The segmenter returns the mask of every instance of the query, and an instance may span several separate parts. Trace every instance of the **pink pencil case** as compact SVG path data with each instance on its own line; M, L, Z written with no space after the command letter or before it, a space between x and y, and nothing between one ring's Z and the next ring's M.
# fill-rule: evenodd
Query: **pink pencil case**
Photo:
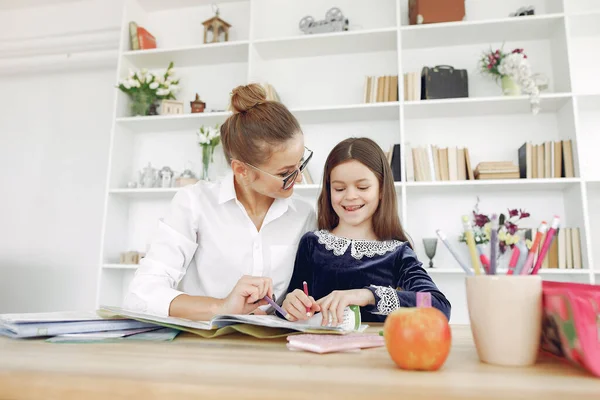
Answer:
M600 285L543 281L542 285L543 295L543 322L541 348L559 357L565 358L572 363L589 371L596 376L600 378Z
M368 348L385 346L384 337L377 334L367 334L355 333L346 335L327 335L309 334L291 335L287 337L288 342L287 347L291 350L301 350L323 354L325 353L351 351L357 351L363 348Z

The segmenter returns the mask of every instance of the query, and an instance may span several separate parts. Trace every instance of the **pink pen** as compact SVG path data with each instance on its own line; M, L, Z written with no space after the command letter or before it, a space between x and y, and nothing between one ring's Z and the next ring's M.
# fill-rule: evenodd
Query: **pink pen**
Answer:
M516 266L519 258L520 252L519 248L515 245L512 252L511 257L509 264L509 268L507 272L507 275L513 275Z
M548 232L535 265L531 273L532 275L536 274L541 267L544 259L551 245L553 239L558 228L560 224L560 220L558 216L554 216L554 218L551 227Z
M530 249L524 266L521 271L521 275L528 275L533 264L533 260L535 256L538 251L538 248L540 244L542 236L546 233L547 229L547 224L543 220L539 227L537 232L533 243Z

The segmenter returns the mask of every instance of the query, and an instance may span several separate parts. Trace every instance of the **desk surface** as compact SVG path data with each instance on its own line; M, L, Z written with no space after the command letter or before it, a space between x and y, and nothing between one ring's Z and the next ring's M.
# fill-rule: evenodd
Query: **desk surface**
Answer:
M445 364L439 372L404 371L395 367L384 347L352 353L321 355L286 350L285 340L259 340L240 335L211 339L202 339L190 334L181 334L172 342L137 342L94 344L55 344L37 340L14 340L0 337L0 398L88 399L177 398L232 398L289 399L334 398L352 399L365 398L424 398L447 399L482 398L538 398L542 399L600 398L600 379L549 356L542 355L533 368L508 368L479 363L469 328L465 326L453 326L453 347ZM369 329L377 332L378 325Z

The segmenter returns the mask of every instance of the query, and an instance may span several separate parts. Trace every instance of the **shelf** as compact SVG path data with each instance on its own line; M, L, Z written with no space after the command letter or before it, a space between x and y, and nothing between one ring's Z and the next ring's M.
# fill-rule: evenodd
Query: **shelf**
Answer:
M194 113L178 115L139 116L133 117L122 117L116 119L117 123L121 126L137 133L142 132L160 132L178 130L195 130L199 129L201 125L213 125L224 122L231 112L207 112L205 113Z
M589 274L589 269L569 269L547 268L543 268L538 271L538 274L558 275L563 274L570 274L574 275ZM424 268L430 274L461 274L467 276L464 270L460 268ZM506 270L498 270L498 275L506 275ZM598 274L598 271L594 272Z
M499 115L531 113L530 97L526 95L519 96L504 96L459 98L411 101L404 102L405 112L405 118L409 119L430 118L467 117L472 116ZM540 95L540 99L541 113L553 113L560 109L571 100L572 96L570 93L550 93Z
M407 182L406 185L408 193L430 194L440 192L456 192L457 186L462 191L471 189L476 190L483 188L487 190L506 191L531 191L564 190L580 183L580 178L553 178L549 179L513 179L491 180L443 181L421 182Z
M103 264L102 268L107 269L112 269L131 270L135 270L140 266L136 264Z
M343 123L361 121L392 120L399 120L399 102L386 102L384 103L375 103L335 106L327 106L315 108L298 108L289 110L294 114L301 124L315 124L339 122Z
M385 28L383 29L340 32L317 34L271 39L262 39L254 41L253 45L263 59L274 59L321 56L355 53L390 51L397 51L397 28Z
M564 14L547 14L524 17L512 17L490 20L463 21L420 25L405 26L401 28L401 40L403 49L421 49L429 47L438 47L459 46L483 44L489 47L489 43L501 42L538 40L551 38L553 33L563 22Z
M214 64L221 64L247 62L249 41L238 41L236 42L231 42L208 44L169 49L156 48L158 49L129 51L122 53L123 57L133 64L136 68L159 69L166 69L172 60L176 68Z
M209 6L214 3L214 0L171 0L167 1L163 0L138 0L141 6L148 12L153 12L176 9L183 8L203 6ZM220 0L219 4L234 2L247 2L250 0Z
M141 188L130 189L126 188L120 189L110 189L109 192L111 195L115 195L127 197L132 198L138 198L169 199L173 197L174 195L180 188L153 188L149 189Z

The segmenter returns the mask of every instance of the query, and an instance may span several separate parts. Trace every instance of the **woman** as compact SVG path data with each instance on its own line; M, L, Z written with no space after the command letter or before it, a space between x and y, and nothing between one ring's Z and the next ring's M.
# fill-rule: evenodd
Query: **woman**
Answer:
M283 298L291 277L296 250L300 237L306 232L316 228L315 210L307 203L292 197L294 183L302 181L302 173L313 152L304 147L304 138L298 122L283 104L266 100L265 92L259 84L235 87L230 102L234 113L221 127L221 139L225 155L231 166L231 172L220 182L203 182L183 188L174 196L168 216L160 221L157 234L135 275L125 299L125 308L161 316L172 316L195 320L206 320L217 314L265 313L257 307L265 305L264 297L274 295Z

